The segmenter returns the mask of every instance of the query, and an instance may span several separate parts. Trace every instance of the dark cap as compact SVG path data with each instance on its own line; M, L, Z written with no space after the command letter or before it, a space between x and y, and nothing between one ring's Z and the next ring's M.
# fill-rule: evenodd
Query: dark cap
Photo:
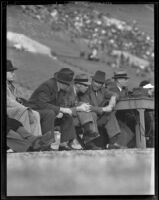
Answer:
M58 81L68 85L71 84L71 83L73 80L74 73L71 69L67 68L62 68L62 69L54 74L55 79Z
M106 76L105 72L101 71L96 71L93 77L92 78L93 80L102 84L106 83L105 82L105 76Z

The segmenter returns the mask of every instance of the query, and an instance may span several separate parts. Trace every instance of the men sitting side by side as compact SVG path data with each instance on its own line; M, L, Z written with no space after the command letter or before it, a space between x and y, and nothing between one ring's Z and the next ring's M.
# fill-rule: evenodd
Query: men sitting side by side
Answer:
M32 94L29 100L24 105L18 101L14 84L14 72L17 68L12 65L11 61L7 60L7 116L7 143L9 147L15 151L31 151L44 149L43 146L48 146L55 141L54 132L56 126L60 126L61 138L59 149L60 151L65 150L70 150L81 149L81 145L86 150L101 150L103 147L96 145L96 139L100 138L100 134L99 130L104 130L104 134L108 136L109 140L107 145L105 144L104 148L113 149L128 148L130 143L134 136L133 129L129 126L129 122L135 127L134 112L132 116L130 111L118 111L116 112L113 110L118 100L128 95L127 83L129 78L125 71L115 72L113 78L105 80L106 73L102 71L96 71L90 82L87 74L82 73L78 74L74 77L74 72L68 68L63 68L56 72L53 77L41 84ZM79 140L78 130L82 131L82 141L80 146L77 140L77 137ZM147 87L151 84L147 83L140 83L141 88ZM150 118L155 119L149 113L145 120ZM153 92L151 87L151 92L147 90L148 95L151 96ZM16 126L12 126L14 122ZM44 135L40 137L35 136ZM22 147L24 143L24 148Z
M91 84L86 93L81 99L81 101L89 102L92 106L91 111L95 112L97 116L97 121L98 127L104 127L107 131L107 133L109 137L110 142L107 146L108 150L109 149L116 148L114 149L122 148L126 148L128 143L132 137L128 131L128 133L122 132L119 125L114 112L113 109L119 96L116 92L112 92L110 89L109 91L104 87L105 79L105 72L100 71L96 71L96 72L92 78L92 80Z
M84 144L82 144L83 148L89 150L98 150L102 149L91 142L96 138L100 136L99 135L97 124L95 119L94 121L94 114L90 109L91 105L88 104L90 103L80 101L80 97L84 95L88 88L90 84L87 74L78 74L74 79L74 83L70 88L69 93L68 91L64 93L64 91L61 91L61 93L59 96L58 102L62 105L68 107L72 110L72 116L74 121L74 125L76 129L77 135L79 137L78 133L82 131L83 139L82 137L83 141Z

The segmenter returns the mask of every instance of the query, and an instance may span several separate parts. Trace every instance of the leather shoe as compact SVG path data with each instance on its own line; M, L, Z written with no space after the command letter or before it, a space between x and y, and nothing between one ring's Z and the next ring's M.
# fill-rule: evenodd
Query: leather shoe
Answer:
M92 142L88 142L85 146L85 150L101 150L102 148L97 146Z
M31 149L37 151L42 150L46 148L50 147L50 146L54 141L54 137L52 135L51 131L48 132L41 136L39 136L34 140L32 144Z
M68 146L72 148L72 150L82 150L82 147L79 142L75 139L71 141L69 141Z
M59 149L57 150L62 151L68 151L73 150L70 146L66 145L59 145Z

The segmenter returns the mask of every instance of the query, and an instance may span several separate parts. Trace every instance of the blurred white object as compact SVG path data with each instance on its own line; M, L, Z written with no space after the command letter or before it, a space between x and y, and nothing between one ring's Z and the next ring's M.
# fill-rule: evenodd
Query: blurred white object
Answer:
M55 59L56 58L51 55L51 49L48 47L30 38L23 34L16 33L8 31L7 34L7 39L13 47L19 50L23 50L28 51L33 53L37 53L46 55Z
M59 131L54 131L55 137L55 142L51 144L51 148L55 150L58 150L60 144L61 134Z
M77 150L81 150L82 148L82 147L78 141L77 139L74 139L71 144L71 147Z
M8 153L12 153L15 152L11 149L8 149L7 152Z
M143 88L148 89L153 89L155 87L150 83L144 86L143 87Z
M62 118L63 117L63 113L60 112L56 117L58 118Z

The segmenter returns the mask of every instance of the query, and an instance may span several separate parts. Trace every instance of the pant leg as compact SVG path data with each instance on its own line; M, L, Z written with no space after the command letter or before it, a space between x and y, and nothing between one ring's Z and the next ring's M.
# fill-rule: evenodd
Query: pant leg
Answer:
M35 123L31 124L31 133L35 136L41 136L42 134L41 126L40 121L40 114L36 111L32 110L32 114L34 115L34 122Z
M97 122L98 125L100 126L104 126L106 128L107 132L109 138L113 137L119 133L120 133L121 129L120 131L120 127L119 124L115 115L115 112L110 112L112 113L106 113L100 117L99 118Z
M26 140L19 135L20 134L12 130L11 129L7 135L7 146L13 150L13 151L20 152L26 152L32 144L32 143L28 141L30 140Z
M85 112L77 112L77 118L78 118L81 125L83 125L89 122L93 122L94 121L92 112L87 112L89 113Z
M67 114L64 114L63 118L60 120L61 136L61 142L66 142L70 140L72 140L76 138L76 133L74 123L73 117Z
M117 119L115 115L115 112L111 112L113 113L110 113L109 118L105 126L106 129L109 137L110 138L116 135L121 132L121 130Z
M128 146L128 143L133 139L134 135L134 134L131 130L125 123L120 120L118 120L120 126L121 132L118 134L115 142L116 142L121 145L124 146Z
M43 136L46 132L51 131L53 136L54 136L54 123L56 116L55 112L52 110L46 109L42 109L44 110L37 110L40 114L40 119L42 132Z
M86 113L88 112L77 112L77 116L74 120L74 123L76 127L81 126L83 130L84 134L83 135L83 140L85 144L92 140L93 140L98 137L99 137L99 133L97 125L97 117L96 113L92 112Z

